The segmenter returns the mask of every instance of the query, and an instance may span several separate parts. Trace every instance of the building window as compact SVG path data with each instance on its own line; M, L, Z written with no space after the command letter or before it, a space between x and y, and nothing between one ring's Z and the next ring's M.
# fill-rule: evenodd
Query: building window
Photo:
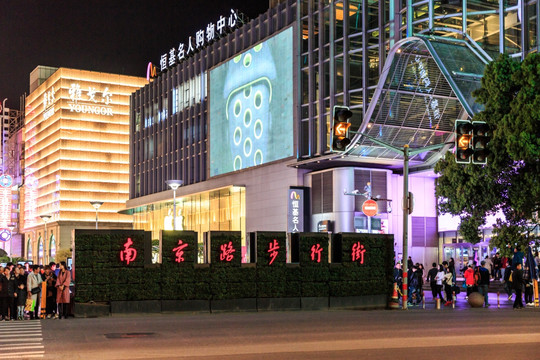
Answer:
M329 213L333 211L333 175L331 171L321 173L312 175L312 214Z

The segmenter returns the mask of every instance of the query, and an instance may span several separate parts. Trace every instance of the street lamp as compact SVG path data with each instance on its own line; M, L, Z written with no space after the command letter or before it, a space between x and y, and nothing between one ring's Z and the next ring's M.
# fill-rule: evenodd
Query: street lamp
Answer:
M169 187L173 190L173 230L176 231L176 191L179 187L183 185L183 180L167 180L166 182Z
M90 204L95 208L96 212L96 231L98 228L98 210L103 203L102 201L90 201Z
M44 222L44 244L44 250L47 245L47 222L50 220L51 216L49 215L40 215L40 217ZM43 259L46 259L46 257L44 253Z

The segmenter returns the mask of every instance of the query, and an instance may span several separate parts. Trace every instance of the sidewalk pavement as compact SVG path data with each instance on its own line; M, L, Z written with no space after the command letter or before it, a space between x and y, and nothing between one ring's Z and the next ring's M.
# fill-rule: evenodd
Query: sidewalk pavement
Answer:
M498 297L497 292L488 292L488 298L490 306L486 308L485 307L479 308L472 308L465 299L466 295L466 291L462 291L460 294L456 295L456 300L455 307L451 306L444 306L444 301L441 302L439 311L448 310L459 310L482 309L490 311L503 310L512 310L515 297L514 293L511 300L508 299L508 295L504 292L500 292ZM436 301L432 297L431 291L424 291L425 297L425 310L436 310ZM424 306L421 302L420 305L408 306L408 309L413 310L424 310ZM540 307L530 307L526 305L524 301L522 301L524 306L523 310L533 310L540 311ZM400 309L401 307L401 297L400 299Z

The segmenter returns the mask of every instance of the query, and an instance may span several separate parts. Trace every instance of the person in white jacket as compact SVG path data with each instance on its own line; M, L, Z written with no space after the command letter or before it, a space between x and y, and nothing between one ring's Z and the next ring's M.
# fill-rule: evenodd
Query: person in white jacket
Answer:
M436 288L438 295L441 300L444 300L444 297L442 295L441 291L443 287L443 282L445 275L444 269L443 265L439 265L439 270L435 278L436 282Z
M27 284L27 291L28 289L27 299L31 298L34 303L34 311L30 311L30 318L31 320L35 319L39 319L39 312L41 293L41 288L43 279L39 271L39 265L32 265L32 272L28 275ZM35 293L32 293L32 289L36 289L38 287L39 291Z

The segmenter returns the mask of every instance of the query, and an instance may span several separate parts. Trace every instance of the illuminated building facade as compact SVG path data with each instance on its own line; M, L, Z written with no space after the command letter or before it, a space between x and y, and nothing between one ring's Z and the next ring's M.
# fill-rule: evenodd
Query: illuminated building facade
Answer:
M241 222L233 226L184 224L185 229L205 232L224 229L242 231L245 240L250 232L261 230L290 231L290 192L297 188L306 197L304 230L313 231L394 233L397 240L402 237L403 157L357 134L343 153L332 153L329 147L333 106L348 106L353 111L351 130L365 133L398 148L419 148L451 142L454 119L469 119L481 109L472 96L472 91L478 88L486 64L503 51L519 59L539 49L538 1L384 1L346 0L340 1L286 0L271 2L274 6L265 13L231 32L202 45L188 57L162 57L160 66L152 68L156 76L152 82L135 93L132 99L131 116L130 196L125 213L133 214L135 228L152 230L156 239L172 206L173 191L168 189L165 180L184 180L177 192L183 217L186 213L185 204L194 218L215 220L203 215L206 210L225 214L224 219L236 218L226 204L211 205L207 200L199 209L190 204L203 193L205 199L220 189L241 188L244 193L240 206ZM458 262L488 253L489 228L484 230L485 242L475 246L461 243L456 224L441 226L436 209L434 164L450 146L427 152L411 157L410 191L415 194L415 207L409 221L409 252L415 260L425 264L453 255ZM377 216L367 217L361 210L366 198L379 196ZM401 242L396 242L396 253L402 253Z
M128 199L129 133L129 103L131 93L146 83L144 78L63 68L59 68L33 90L26 99L26 108L24 134L25 142L24 165L24 201L21 211L22 230L25 236L25 255L36 263L44 263L53 260L56 250L70 249L72 230L76 228L96 228L98 221L95 217L99 216L99 228L132 228L131 218L117 213ZM92 205L92 201L103 201L98 214Z

